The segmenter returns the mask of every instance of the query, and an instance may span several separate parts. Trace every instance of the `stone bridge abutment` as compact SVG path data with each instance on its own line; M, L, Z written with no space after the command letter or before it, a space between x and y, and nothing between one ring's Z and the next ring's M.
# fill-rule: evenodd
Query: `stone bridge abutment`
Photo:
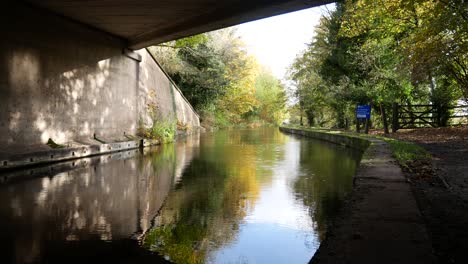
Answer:
M49 140L72 148L83 147L83 155L90 155L84 147L100 150L94 154L100 154L103 148L112 150L112 146L98 145L133 140L140 127L150 126L154 120L176 122L184 127L196 129L200 126L199 117L181 92L144 47L167 41L283 13L333 2L328 0L253 0L248 1L230 0L221 1L205 0L181 0L163 1L141 0L125 0L107 1L7 0L0 5L0 169L10 167L13 155L20 165L37 160L23 155L36 151L44 151L41 160L55 161L55 154L46 153L51 149L46 144ZM76 158L75 151L69 151L67 158ZM134 142L125 145L142 145Z
M124 135L135 135L140 125L148 125L152 122L148 112L148 103L156 105L158 119L182 122L194 128L199 126L198 116L177 88L145 49L134 51L126 50L126 42L119 38L47 12L24 5L17 5L1 11L0 74L0 144L6 148L45 144L49 138L58 143L66 144L71 141L83 142L92 141L94 136L112 141L126 138Z

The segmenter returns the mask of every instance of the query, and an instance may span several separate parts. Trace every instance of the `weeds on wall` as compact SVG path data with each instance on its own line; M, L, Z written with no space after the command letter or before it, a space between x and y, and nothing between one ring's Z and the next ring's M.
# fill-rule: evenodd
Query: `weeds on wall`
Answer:
M63 145L57 143L50 138L49 138L46 144L51 148L53 149L64 148L67 146Z
M177 130L184 131L184 132L188 132L192 130L191 126L189 124L181 122L182 121L177 121Z
M155 91L150 91L148 95L147 111L150 116L152 121L152 125L148 128L142 118L140 118L139 123L139 135L149 139L156 139L162 143L166 143L175 141L176 131L176 121L162 120L158 117L159 107L156 102L155 98L156 96Z
M151 127L145 130L144 135L145 138L156 139L160 141L162 143L166 143L173 142L175 138L176 132L176 127L175 122L163 121L156 120Z

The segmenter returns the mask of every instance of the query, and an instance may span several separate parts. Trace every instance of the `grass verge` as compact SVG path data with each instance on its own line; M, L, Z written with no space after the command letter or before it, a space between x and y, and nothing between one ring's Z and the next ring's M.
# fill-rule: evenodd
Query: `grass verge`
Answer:
M432 157L430 153L418 144L410 142L404 141L399 140L391 138L378 136L377 138L381 139L388 143L395 159L399 162L400 166L410 170L412 166L416 163L430 163Z
M418 144L414 143L381 136L376 136L364 134L358 134L353 132L343 131L335 131L326 129L316 128L308 128L295 125L289 125L284 127L305 130L333 134L338 133L344 136L355 137L359 137L364 139L369 138L375 138L383 140L389 144L391 150L394 157L402 168L412 171L412 167L419 166L418 164L430 164L432 158L430 153Z

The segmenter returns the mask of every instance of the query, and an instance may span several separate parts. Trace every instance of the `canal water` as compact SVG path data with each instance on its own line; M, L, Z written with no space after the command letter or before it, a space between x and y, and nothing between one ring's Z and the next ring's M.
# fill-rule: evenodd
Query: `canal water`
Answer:
M352 181L361 153L345 147L319 141L282 134L276 127L207 133L184 138L175 143L142 151L135 150L37 168L33 172L15 172L15 178L5 174L0 175L3 181L0 187L0 241L3 263L79 263L95 261L122 263L232 263L308 263L324 238L328 221L335 213L352 187Z

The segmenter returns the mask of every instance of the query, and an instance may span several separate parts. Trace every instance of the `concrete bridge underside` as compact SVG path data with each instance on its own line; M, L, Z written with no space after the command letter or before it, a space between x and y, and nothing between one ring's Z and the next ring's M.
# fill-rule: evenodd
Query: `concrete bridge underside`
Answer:
M289 12L334 2L329 0L97 0L91 1L69 0L25 0L30 4L71 19L121 38L127 41L128 47L137 49L175 39L226 27L250 21Z

